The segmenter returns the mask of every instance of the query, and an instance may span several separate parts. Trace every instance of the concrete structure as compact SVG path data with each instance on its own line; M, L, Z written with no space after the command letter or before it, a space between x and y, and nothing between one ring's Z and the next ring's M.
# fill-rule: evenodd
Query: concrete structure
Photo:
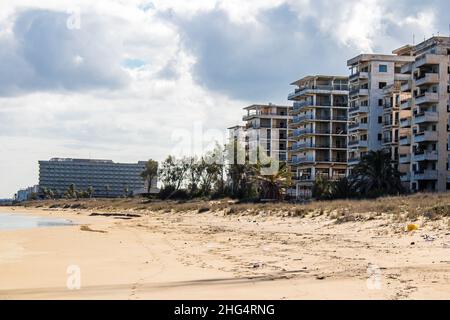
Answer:
M15 195L14 200L20 202L30 200L33 194L37 195L39 192L39 187L40 186L36 185L34 186L19 190Z
M412 60L413 58L406 56L371 54L363 54L351 59L347 63L351 72L349 79L350 88L349 95L349 119L348 164L350 168L359 162L361 158L370 150L379 150L383 148L383 121L385 93L384 89L389 86L394 85L395 81L407 80L408 76L401 73L401 67Z
M411 94L406 92L401 92L401 81L395 81L394 84L388 86L383 90L384 94L383 111L382 142L382 148L391 155L392 165L399 170L402 175L402 179L403 181L409 174L410 166L411 116L411 110L401 109L401 103L411 97ZM405 187L410 188L404 180L403 182Z
M140 175L145 167L145 161L141 161L137 163L115 163L110 160L99 160L62 158L54 158L48 161L39 161L39 187L49 189L58 194L63 194L72 183L78 191L85 190L92 186L94 190L93 197L121 197L125 195L127 189L129 195L135 190L145 189L145 183Z
M320 176L332 179L345 177L347 168L347 132L348 110L348 77L317 75L303 78L291 84L297 86L294 92L289 95L288 99L294 102L291 112L292 118L289 124L291 131L291 136L294 141L289 151L289 163L295 173L296 193L296 198L310 198L312 194L312 188L316 179Z
M266 153L266 155L281 162L286 162L287 158L287 152L289 143L288 138L288 128L289 110L293 107L276 105L272 104L264 105L255 104L244 108L247 114L243 116L244 126L237 126L229 128L230 139L238 140L245 145L245 156L246 160L255 161L249 158L251 149L255 152L259 149Z
M401 109L410 110L411 117L407 120L411 124L410 139L410 167L409 174L405 174L402 178L410 187L411 191L437 191L442 192L450 189L449 166L450 158L449 143L450 121L449 96L450 88L449 84L450 62L450 37L433 37L415 46L408 45L393 51L399 56L411 58L411 62L403 66L401 72L408 78L402 82L401 91L408 94L410 98L402 100Z

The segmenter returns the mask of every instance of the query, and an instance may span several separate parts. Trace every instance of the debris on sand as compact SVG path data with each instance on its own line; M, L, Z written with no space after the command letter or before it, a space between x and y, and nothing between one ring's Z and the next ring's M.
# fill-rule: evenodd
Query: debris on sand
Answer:
M419 229L419 226L416 224L408 224L406 227L406 231L409 232L415 231Z
M80 225L80 230L83 231L95 232L100 233L107 233L107 231L101 230L96 230L92 229L87 225L82 225L81 227Z

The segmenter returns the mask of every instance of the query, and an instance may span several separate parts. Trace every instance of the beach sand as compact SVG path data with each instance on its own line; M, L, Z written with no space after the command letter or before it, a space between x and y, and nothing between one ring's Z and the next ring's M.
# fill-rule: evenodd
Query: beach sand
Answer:
M67 218L78 224L73 226L0 231L0 299L450 299L450 235L448 227L441 222L430 223L414 232L403 232L404 223L394 223L383 217L367 221L356 221L339 224L326 217L293 218L264 215L228 215L221 213L149 213L134 217L89 216L90 210L71 210L14 207L14 212L36 215ZM69 266L79 266L81 288L73 290L67 288ZM12 212L10 207L0 207L0 212Z

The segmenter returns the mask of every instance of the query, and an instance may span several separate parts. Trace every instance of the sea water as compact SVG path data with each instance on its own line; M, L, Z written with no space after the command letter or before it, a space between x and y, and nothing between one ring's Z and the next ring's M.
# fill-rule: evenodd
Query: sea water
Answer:
M66 226L73 225L73 222L69 220L60 218L53 218L34 216L24 214L16 213L0 213L0 230L7 230L26 229L44 227L49 227Z

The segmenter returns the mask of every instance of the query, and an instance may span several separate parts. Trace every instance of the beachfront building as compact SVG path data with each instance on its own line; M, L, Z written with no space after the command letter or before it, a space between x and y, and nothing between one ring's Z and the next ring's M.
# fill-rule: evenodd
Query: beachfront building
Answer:
M410 135L401 138L410 140L410 171L401 178L409 184L411 191L436 191L443 192L450 189L449 165L450 161L449 141L450 137L450 116L449 97L450 87L449 83L450 63L450 37L433 37L417 45L407 45L392 52L400 56L412 58L411 62L403 66L401 70L408 80L402 82L401 91L409 95L401 104L401 109L410 111L411 117L406 120L411 127Z
M255 104L244 108L246 114L242 117L246 125L229 128L234 135L244 139L244 143L246 152L246 160L255 161L251 159L250 152L260 150L259 152L264 152L267 156L277 160L281 163L287 162L287 152L289 144L288 135L288 130L289 110L293 107L270 104L264 105Z
M47 161L39 161L39 186L41 190L46 189L51 190L58 195L63 195L72 183L78 191L84 191L91 187L93 188L93 197L107 197L111 198L127 196L131 194L136 190L145 190L146 186L141 174L145 167L145 161L140 161L137 163L115 163L110 160L76 159L68 158L54 158ZM154 181L155 186L156 188L156 181Z
M20 202L26 201L32 199L33 195L37 195L39 191L39 186L37 185L19 190L15 195L14 198L15 201Z
M368 153L369 150L377 151L383 149L383 135L385 127L383 123L383 117L385 114L385 89L394 85L396 81L407 80L408 76L401 73L401 67L406 63L410 62L412 58L407 56L372 54L363 54L349 60L347 63L350 69L349 86L350 86L349 95L348 156L348 164L350 169L360 161L361 157ZM390 137L395 141L395 131L391 131L394 136Z
M410 146L411 130L411 110L406 110L401 108L401 103L411 97L410 93L401 91L401 81L395 81L394 84L386 86L384 90L383 115L382 138L382 148L391 156L392 164L401 174L401 177L404 187L409 188L406 178L409 176L411 156Z
M295 91L288 96L289 100L293 101L293 107L290 113L292 117L289 124L292 139L295 141L289 149L289 163L295 173L296 197L302 199L312 197L312 190L314 183L319 176L328 179L334 179L345 177L347 172L347 132L348 110L348 78L344 76L315 75L305 77L292 83L296 87Z

